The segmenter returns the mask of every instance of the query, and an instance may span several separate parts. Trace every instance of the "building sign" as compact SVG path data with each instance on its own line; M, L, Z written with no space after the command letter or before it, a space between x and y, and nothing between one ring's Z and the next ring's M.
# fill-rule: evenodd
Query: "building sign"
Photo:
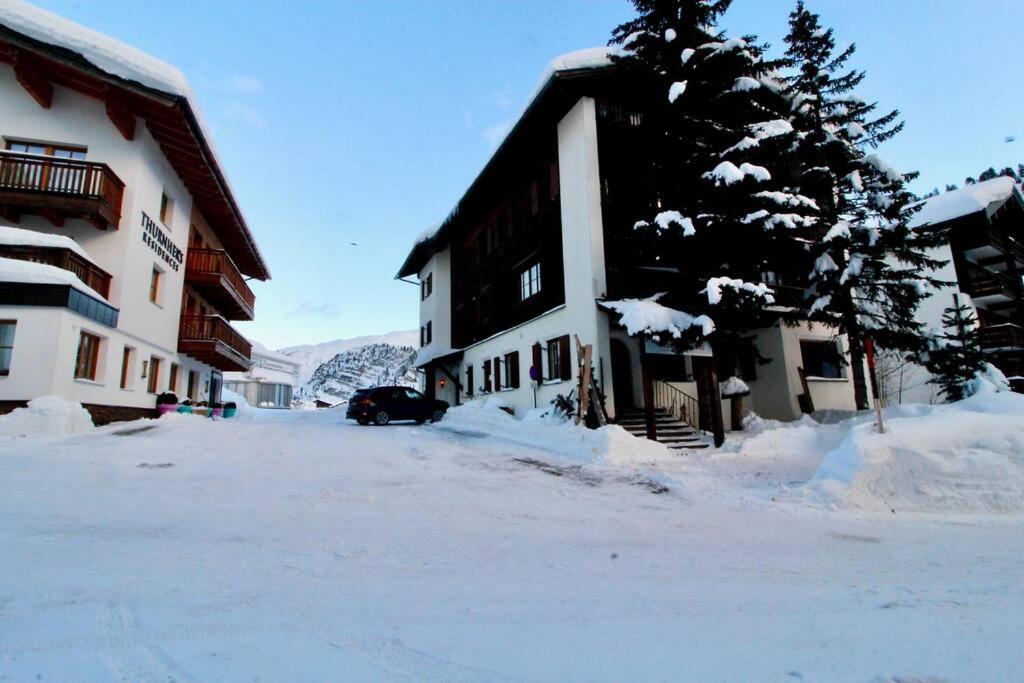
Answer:
M142 216L142 225L144 230L142 236L143 241L164 261L175 271L178 271L183 261L183 251L175 245L157 223L153 220L143 211Z

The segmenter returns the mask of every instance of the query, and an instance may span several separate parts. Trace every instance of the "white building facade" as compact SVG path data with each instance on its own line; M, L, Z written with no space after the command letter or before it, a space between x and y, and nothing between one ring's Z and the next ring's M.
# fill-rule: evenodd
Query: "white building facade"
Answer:
M272 409L290 409L296 387L298 386L301 363L293 358L270 350L256 342L252 342L251 369L246 372L229 372L224 374L225 388L242 396L251 407Z
M615 187L629 182L616 175L615 149L629 146L616 138L616 127L628 126L632 114L620 108L602 85L611 71L605 52L590 50L560 58L552 64L549 78L499 149L446 220L420 238L397 275L417 277L420 283L421 349L416 363L424 370L424 391L454 404L496 395L518 417L576 389L579 360L576 339L592 348L593 372L610 416L645 407L642 356L654 382L685 392L701 405L701 415L711 414L707 387L710 356L699 351L682 355L648 340L641 354L641 341L617 325L617 316L602 309L601 301L614 297L615 281L630 277L621 266L610 218L617 210ZM788 420L800 416L805 381L814 409L855 410L855 401L849 369L828 359L845 353L829 330L807 325L799 328L773 327L758 331L756 345L772 362L746 371L744 379L752 391L745 405L763 417Z
M0 15L0 338L4 343L0 367L0 409L8 410L39 396L53 394L85 404L98 423L152 414L157 394L167 391L198 401L218 401L223 371L249 369L249 345L227 321L253 319L255 300L244 278L268 279L269 273L234 201L180 72L133 49L35 8L14 8Z

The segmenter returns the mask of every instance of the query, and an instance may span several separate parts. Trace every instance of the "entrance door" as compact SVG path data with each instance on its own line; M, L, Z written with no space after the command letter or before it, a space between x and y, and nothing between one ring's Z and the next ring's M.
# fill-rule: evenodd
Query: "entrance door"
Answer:
M713 431L712 394L713 360L709 357L692 357L692 366L697 389L699 408L699 426L703 431Z
M222 389L222 376L221 372L216 370L211 372L209 398L209 402L219 402L223 399L221 397Z
M610 339L610 347L612 368L613 396L616 413L635 407L633 395L633 370L630 353L625 343L617 339Z

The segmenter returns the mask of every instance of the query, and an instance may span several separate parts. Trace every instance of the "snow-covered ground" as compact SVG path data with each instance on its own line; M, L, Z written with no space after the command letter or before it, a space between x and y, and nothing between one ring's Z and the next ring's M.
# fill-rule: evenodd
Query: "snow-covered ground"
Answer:
M892 442L872 433L870 425L758 424L724 451L667 457L658 445L630 441L614 427L584 435L539 418L506 424L484 405L459 410L439 425L360 428L344 421L342 411L241 411L238 419L215 421L178 415L52 437L0 438L0 681L168 681L473 680L1024 681L1024 517L1008 500L1020 474L1021 405L985 400L963 409L927 408L891 415ZM931 474L915 459L922 476L964 492L960 500L985 501L995 485L1000 505L948 505L926 491L874 505L887 489L859 488L856 482L904 482L886 454L899 444L921 444L940 463L946 448L967 449L972 465ZM1004 487L982 476L991 460Z

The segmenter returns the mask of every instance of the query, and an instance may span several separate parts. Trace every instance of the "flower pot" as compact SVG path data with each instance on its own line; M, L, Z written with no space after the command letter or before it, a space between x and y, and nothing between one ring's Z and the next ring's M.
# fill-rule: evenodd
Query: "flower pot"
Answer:
M193 410L192 406L188 405L180 405L176 408L178 413L187 414L192 414Z
M163 415L171 413L174 413L178 411L178 404L158 404L157 407L158 415L162 416Z
M235 416L237 408L223 408L223 418L230 418Z
M215 417L223 417L223 408L212 408L212 416Z

